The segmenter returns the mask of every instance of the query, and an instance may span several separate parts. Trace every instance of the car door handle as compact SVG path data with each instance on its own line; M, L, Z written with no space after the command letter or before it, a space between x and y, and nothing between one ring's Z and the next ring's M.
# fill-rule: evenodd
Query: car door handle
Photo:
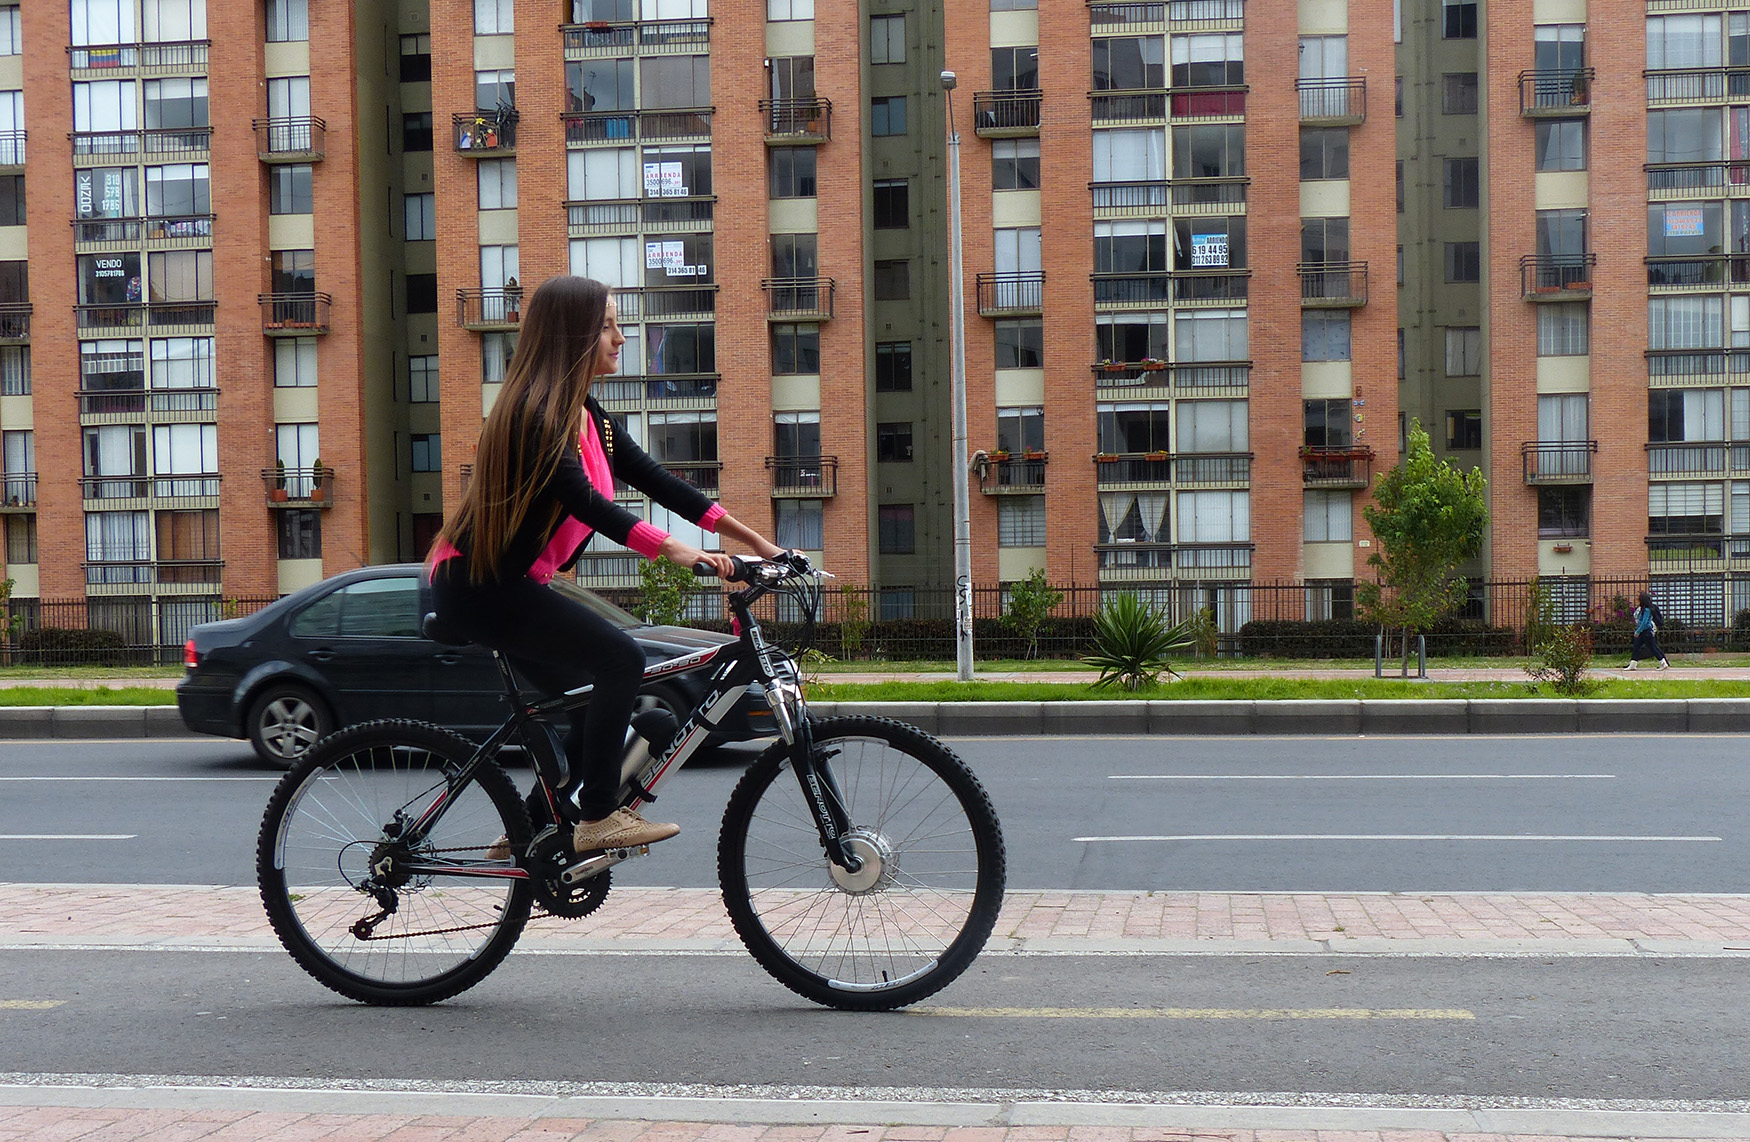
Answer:
M337 656L332 649L326 648L319 648L308 652L306 657L314 661L321 662L328 662Z
M439 664L446 665L454 665L458 663L462 660L462 655L455 653L443 653L436 656L436 660Z

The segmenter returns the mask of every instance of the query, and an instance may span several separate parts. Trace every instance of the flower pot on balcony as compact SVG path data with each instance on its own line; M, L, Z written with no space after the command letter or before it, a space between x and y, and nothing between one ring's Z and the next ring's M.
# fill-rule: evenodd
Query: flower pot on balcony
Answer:
M1167 367L1167 362L1156 359L1146 359L1139 363L1139 367L1144 371L1164 371Z
M277 503L283 503L288 501L288 492L284 487L278 488L270 489L270 501Z
M1153 462L1167 461L1170 457L1170 453L1163 451L1144 453L1144 459Z
M1002 450L995 450L989 453L990 459L994 462L1007 462L1011 457L1010 451Z
M313 486L310 491L307 498L311 503L320 503L324 501L325 491L321 486Z

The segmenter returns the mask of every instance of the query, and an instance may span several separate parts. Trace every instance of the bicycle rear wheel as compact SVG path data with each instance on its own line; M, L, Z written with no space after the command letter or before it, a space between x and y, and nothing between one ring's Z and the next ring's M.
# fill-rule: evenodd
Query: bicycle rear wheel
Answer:
M487 849L503 835L517 852L529 843L531 829L526 810L510 779L491 761L478 767L468 785L452 790L450 782L476 748L458 735L420 722L374 722L324 738L277 786L262 820L257 849L258 886L272 926L291 956L318 981L349 998L376 1005L428 1004L455 995L483 979L508 953L528 920L533 892L527 879L491 879L394 871L411 860L509 869L508 862L487 862ZM397 814L412 821L447 793L451 802L426 837L414 846L395 840ZM362 888L368 880L393 892L394 909L372 924L384 903Z
M799 995L828 1006L860 1010L888 1010L926 998L959 977L982 949L1000 910L1006 875L1004 840L994 809L979 781L946 745L904 723L868 717L842 717L813 723L814 752L837 783L850 817L849 842L865 864L855 875L833 866L822 852L818 831L783 745L768 750L745 774L730 799L719 840L719 873L726 906L741 939L764 968Z

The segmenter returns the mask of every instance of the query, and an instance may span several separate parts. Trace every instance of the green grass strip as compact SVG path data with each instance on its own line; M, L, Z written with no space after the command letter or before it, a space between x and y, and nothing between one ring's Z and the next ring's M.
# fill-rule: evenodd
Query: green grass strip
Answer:
M48 687L21 687L0 688L0 707L41 706L175 706L176 693L170 689L139 687L108 688Z
M1432 683L1369 679L1358 680L1246 679L1193 677L1133 692L1117 688L1097 688L1091 685L1038 682L890 682L863 684L810 684L806 692L811 700L888 702L1160 700L1413 699L1498 699L1563 697L1548 686L1515 681ZM1603 679L1587 697L1657 699L1750 697L1750 681Z

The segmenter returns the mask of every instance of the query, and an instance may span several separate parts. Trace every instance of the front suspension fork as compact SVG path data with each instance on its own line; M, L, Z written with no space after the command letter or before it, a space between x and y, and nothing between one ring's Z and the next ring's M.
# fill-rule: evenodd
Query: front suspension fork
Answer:
M847 845L847 836L851 823L843 796L827 762L829 756L813 749L811 728L805 719L797 726L791 748L791 760L805 800L815 821L823 849L830 862L850 873L859 872L864 862Z

